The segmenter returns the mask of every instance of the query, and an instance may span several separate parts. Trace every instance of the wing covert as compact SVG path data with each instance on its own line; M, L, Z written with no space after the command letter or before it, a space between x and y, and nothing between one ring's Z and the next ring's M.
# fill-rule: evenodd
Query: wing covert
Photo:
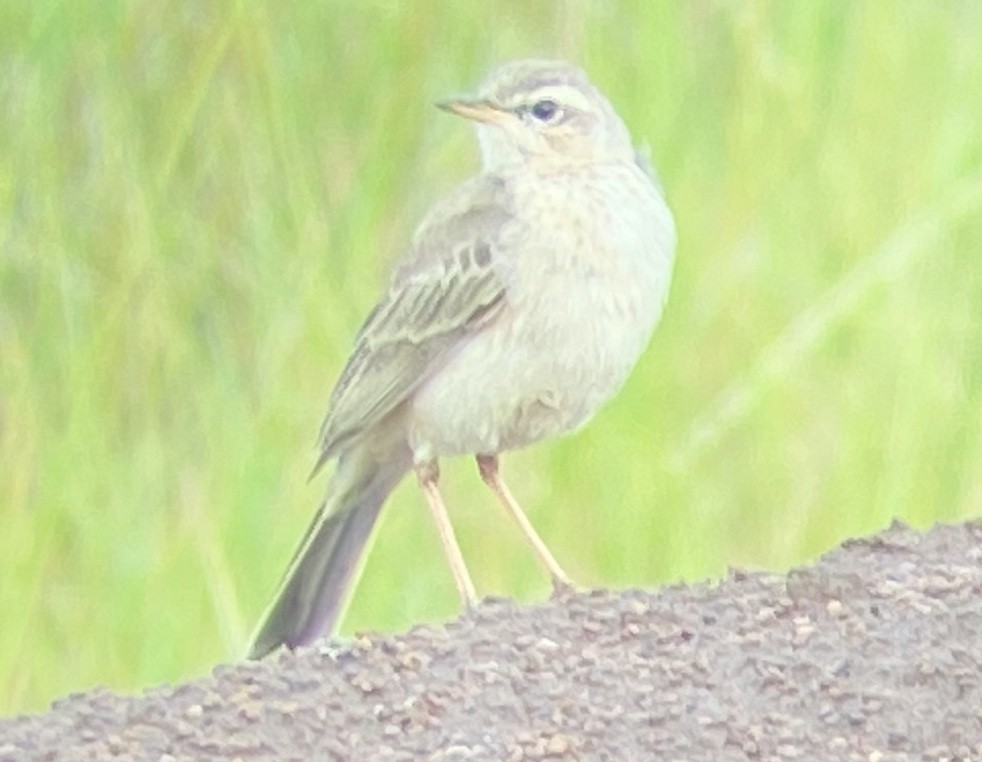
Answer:
M465 205L465 212L459 211L459 200L451 199L455 208L440 217L440 206L424 221L410 251L379 304L371 312L357 335L355 346L336 385L320 435L321 455L315 471L336 454L345 444L389 414L438 368L441 360L459 341L491 320L502 307L506 289L500 273L502 230L513 219L499 203Z

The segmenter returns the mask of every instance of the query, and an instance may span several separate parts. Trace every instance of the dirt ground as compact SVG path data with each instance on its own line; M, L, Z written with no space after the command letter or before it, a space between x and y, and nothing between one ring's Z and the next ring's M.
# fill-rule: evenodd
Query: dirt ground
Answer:
M864 760L982 760L982 521L917 533L898 525L873 538L848 542L815 565L787 575L736 573L715 585L678 586L659 590L571 594L528 608L497 599L443 627L422 626L400 636L372 637L275 655L265 662L219 666L209 678L132 697L99 691L61 699L47 714L0 720L0 760L388 760Z

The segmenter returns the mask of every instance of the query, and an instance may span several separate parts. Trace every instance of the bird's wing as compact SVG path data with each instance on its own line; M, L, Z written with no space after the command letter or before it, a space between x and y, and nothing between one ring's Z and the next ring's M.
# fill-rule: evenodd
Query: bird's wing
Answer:
M493 319L502 306L505 289L500 267L502 247L506 245L504 234L512 218L500 188L472 182L431 212L420 227L413 244L380 303L373 309L359 332L353 350L335 388L320 436L321 455L315 471L342 449L345 444L380 421L424 382L461 340Z

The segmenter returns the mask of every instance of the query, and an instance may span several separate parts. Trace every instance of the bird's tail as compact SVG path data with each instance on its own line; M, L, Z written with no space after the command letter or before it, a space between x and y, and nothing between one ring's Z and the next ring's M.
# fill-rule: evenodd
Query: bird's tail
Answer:
M364 549L385 500L408 470L408 460L400 457L376 458L363 449L342 454L325 500L298 547L270 606L267 610L250 647L248 658L257 660L282 645L293 647L307 644L335 627L346 602L348 589L356 575Z

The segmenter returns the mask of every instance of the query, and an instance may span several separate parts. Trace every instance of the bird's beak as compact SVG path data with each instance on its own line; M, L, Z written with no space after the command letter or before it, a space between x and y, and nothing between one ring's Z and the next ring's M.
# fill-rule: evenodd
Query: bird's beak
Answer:
M443 110L470 120L488 124L504 124L509 120L510 114L496 105L486 100L474 99L454 99L437 103L438 107Z

